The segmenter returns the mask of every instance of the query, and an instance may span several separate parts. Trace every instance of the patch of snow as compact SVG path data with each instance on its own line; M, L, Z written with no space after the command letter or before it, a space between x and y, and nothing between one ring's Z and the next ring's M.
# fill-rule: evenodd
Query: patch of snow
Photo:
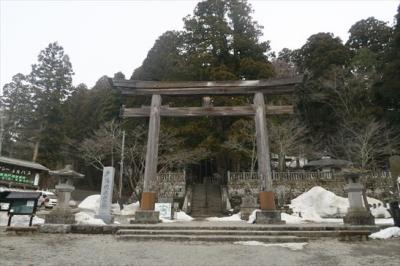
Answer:
M105 225L104 221L101 219L94 218L93 214L90 214L86 212L79 212L75 214L75 220L77 224L81 224L96 225Z
M375 220L375 224L384 225L394 225L394 220L391 218L376 218Z
M256 216L256 212L260 211L260 209L257 209L253 211L249 216L247 223L253 224L254 222L255 224Z
M175 222L175 220L171 220L166 218L160 217L161 222L164 223L171 223Z
M275 243L269 244L257 241L238 241L233 243L236 244L248 246L255 246L274 247L281 247L288 248L291 250L301 250L309 243L304 242L296 243Z
M134 215L136 211L140 208L140 202L138 201L131 204L125 204L124 203L123 208L120 213L122 215Z
M12 218L11 222L11 226L29 226L30 215L14 215ZM8 218L7 212L0 212L0 226L7 226L9 217ZM32 221L32 225L39 225L44 224L44 219L34 216Z
M184 211L178 211L180 212L175 212L174 216L177 221L191 221L195 219L185 213Z
M240 213L238 213L231 216L223 217L209 217L205 219L208 221L219 222L236 221L234 222L241 221L242 221L240 215Z
M286 213L281 213L281 219L287 223L285 224L295 224L308 223L305 220L297 216L288 214Z
M376 206L379 206L375 208L371 207L370 210L372 215L377 218L390 218L391 216L388 210L384 207L383 208L382 202L373 198L369 198L369 196L367 199L369 204L376 204Z
M370 235L369 237L375 239L388 239L394 237L400 237L400 227L390 227L385 229L384 229Z

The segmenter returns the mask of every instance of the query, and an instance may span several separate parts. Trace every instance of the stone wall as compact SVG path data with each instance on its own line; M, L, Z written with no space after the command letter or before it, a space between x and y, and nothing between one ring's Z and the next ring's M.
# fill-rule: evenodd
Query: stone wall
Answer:
M280 178L273 178L273 184L276 195L277 202L279 206L290 204L291 199L295 198L315 186L320 186L340 196L347 197L347 196L344 190L345 181L341 173L332 175L330 179L320 177L310 176L310 178L293 178L293 175L285 178L282 174ZM363 175L361 179L364 186L366 188L367 196L379 199L384 201L389 196L389 192L392 183L390 173L386 172L376 174L371 174ZM247 175L248 178L234 178L228 179L228 191L231 202L234 207L241 202L241 198L245 195L245 190L249 188L256 199L260 190L260 183L255 175Z
M180 172L174 172L158 173L156 180L150 183L151 189L157 193L157 202L171 202L175 199L183 200L185 196L186 192L186 182L185 180L186 176L184 171ZM143 185L143 179L142 177L137 187L142 189Z

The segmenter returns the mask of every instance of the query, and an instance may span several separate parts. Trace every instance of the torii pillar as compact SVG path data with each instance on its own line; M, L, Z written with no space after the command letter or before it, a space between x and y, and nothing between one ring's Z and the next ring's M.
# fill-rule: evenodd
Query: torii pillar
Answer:
M144 179L143 190L140 203L140 210L135 212L135 223L159 223L159 212L155 210L156 194L154 190L153 184L156 179L157 174L158 156L158 150L160 126L160 118L161 96L153 93L152 97L150 114L148 135Z
M268 133L266 123L266 110L263 92L256 92L254 96L255 119L258 163L258 173L261 185L261 189L259 196L260 207L261 211L256 213L256 223L279 224L286 223L281 220L281 211L276 210L274 193L272 183L272 176L269 147L268 138Z

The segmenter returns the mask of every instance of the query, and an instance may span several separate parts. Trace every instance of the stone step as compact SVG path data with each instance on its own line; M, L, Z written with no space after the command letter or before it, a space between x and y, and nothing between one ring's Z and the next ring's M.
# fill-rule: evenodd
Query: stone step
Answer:
M238 224L222 225L209 224L204 222L204 225L201 225L203 222L199 222L198 224L194 225L170 224L166 225L160 224L140 224L122 225L118 225L119 230L127 230L125 229L134 230L214 230L219 231L223 230L228 231L288 231L292 232L307 231L355 231L374 232L380 230L380 226L357 226L335 225L267 225L258 225L254 224L236 225Z
M350 237L360 236L361 238L364 236L368 236L371 232L367 230L358 230L324 231L260 231L238 230L153 230L149 229L135 230L123 229L117 231L116 235L184 235L194 235L198 236L202 235L216 235L223 236L227 235L234 236L291 236L313 238L313 239L326 237L329 238L342 238L347 236Z
M145 240L168 241L190 241L213 242L224 242L247 241L258 241L268 243L290 243L297 242L295 243L304 242L308 242L308 239L304 237L286 236L243 236L221 235L186 235L178 234L174 235L162 234L158 235L140 234L135 235L117 235L116 238L120 240Z

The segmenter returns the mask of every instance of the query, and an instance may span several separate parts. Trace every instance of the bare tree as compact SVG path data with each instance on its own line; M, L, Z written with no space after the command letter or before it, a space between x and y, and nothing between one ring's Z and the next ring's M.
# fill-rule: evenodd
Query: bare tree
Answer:
M83 159L92 166L97 169L102 171L103 167L107 165L115 166L116 156L121 147L120 146L120 141L121 131L120 124L113 120L106 123L97 130L92 137L84 140L80 145L79 150Z
M362 170L376 168L379 163L379 158L390 155L399 148L399 139L389 127L384 123L375 121L372 118L364 123L354 124L344 124L340 136L344 141L344 146L345 151L348 155Z
M271 122L269 125L269 133L271 145L271 151L277 153L279 162L278 165L279 171L284 171L286 167L285 159L287 155L292 154L300 155L299 154L300 147L304 140L307 130L305 126L301 124L295 119L287 119L287 120L276 122L275 123Z
M90 138L84 140L80 146L79 150L83 159L89 164L101 171L106 164L116 165L114 162L120 159L121 148L121 124L114 121L106 123ZM188 149L184 147L184 139L177 137L175 133L161 131L159 149L158 172L165 172L183 168L186 164L196 163L208 156L208 152L201 148L195 149ZM144 173L147 141L147 129L142 126L138 126L128 132L124 152L124 179L123 186L128 186L132 192L140 193L140 188L138 188L138 184Z

